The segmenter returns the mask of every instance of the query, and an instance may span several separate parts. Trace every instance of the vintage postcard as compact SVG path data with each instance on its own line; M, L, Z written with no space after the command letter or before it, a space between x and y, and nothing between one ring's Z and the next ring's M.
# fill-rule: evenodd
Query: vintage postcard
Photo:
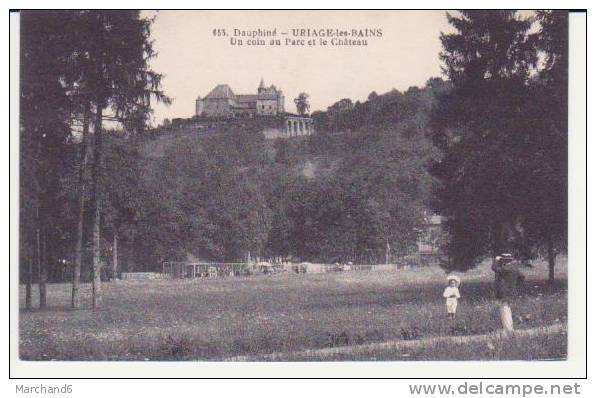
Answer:
M18 251L11 266L15 304L14 360L21 369L50 369L71 369L79 360L113 369L105 375L119 377L118 365L138 361L161 371L129 374L138 377L206 377L233 363L235 376L260 377L250 363L301 364L303 373L284 375L330 376L325 367L346 364L344 376L375 376L356 364L379 363L379 376L453 377L463 367L481 360L490 376L558 372L585 359L585 334L580 326L571 340L568 324L585 325L585 262L573 253L569 216L571 123L569 98L572 18L570 12L549 10L255 11L34 10L18 12L13 20L18 38L18 132L11 137L18 143L18 232ZM170 373L172 362L195 364L195 373ZM406 373L390 372L407 364Z

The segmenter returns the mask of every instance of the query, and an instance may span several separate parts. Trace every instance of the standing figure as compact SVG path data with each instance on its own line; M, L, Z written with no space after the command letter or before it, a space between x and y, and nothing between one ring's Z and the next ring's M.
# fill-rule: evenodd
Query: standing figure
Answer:
M461 297L459 292L460 278L455 275L449 275L447 278L448 285L443 292L443 296L446 300L446 305L448 316L454 320L456 312L457 306L457 300Z
M510 300L523 293L525 276L518 268L519 264L510 253L505 253L495 257L491 268L495 273L495 294L499 308L500 316L503 328L505 332L511 332L514 330L512 313L510 305Z
M519 269L520 264L510 253L506 253L496 256L491 268L495 273L495 295L497 299L506 301L523 293L525 276Z

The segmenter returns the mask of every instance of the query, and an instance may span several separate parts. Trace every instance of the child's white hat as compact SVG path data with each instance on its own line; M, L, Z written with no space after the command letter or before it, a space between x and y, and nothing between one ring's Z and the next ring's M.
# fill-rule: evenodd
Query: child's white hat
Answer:
M447 282L453 280L457 283L456 284L458 288L461 282L460 277L456 275L451 274L447 276Z

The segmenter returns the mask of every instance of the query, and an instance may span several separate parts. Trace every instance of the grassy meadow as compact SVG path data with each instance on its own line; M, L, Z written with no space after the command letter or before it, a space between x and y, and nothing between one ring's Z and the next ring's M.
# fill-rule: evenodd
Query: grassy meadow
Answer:
M444 340L434 341L433 337L495 334L500 328L498 310L492 296L493 275L487 263L462 275L461 297L456 320L447 320L442 294L446 272L434 267L392 271L351 271L320 274L281 274L211 279L178 280L117 281L102 284L104 305L96 313L90 310L90 284L82 285L83 309L69 310L70 285L66 284L48 284L48 309L19 312L20 357L24 360L221 360L245 356L249 360L265 360L266 354L289 353L283 360L321 360L321 358L297 357L291 353L335 347L349 348L326 360L378 360L565 359L567 350L566 332L491 339L463 344ZM547 269L543 262L525 270L527 292L511 302L516 330L560 325L565 328L567 321L567 292L566 261L563 257L557 266L557 284L550 288L546 282ZM430 342L377 351L374 347L375 343L417 340ZM373 347L366 352L351 353L350 347ZM20 287L20 305L24 308L24 286Z

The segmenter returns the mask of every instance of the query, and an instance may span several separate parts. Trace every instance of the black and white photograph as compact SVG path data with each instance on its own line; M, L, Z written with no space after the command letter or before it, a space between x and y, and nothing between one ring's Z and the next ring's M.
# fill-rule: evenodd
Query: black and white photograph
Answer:
M54 366L70 362L148 363L387 362L511 363L566 363L570 358L571 273L586 272L586 263L570 254L569 154L570 12L566 10L309 10L23 10L18 13L18 124L10 139L18 142L18 201L13 222L18 224L18 261L9 268L18 280L14 340L18 362Z

